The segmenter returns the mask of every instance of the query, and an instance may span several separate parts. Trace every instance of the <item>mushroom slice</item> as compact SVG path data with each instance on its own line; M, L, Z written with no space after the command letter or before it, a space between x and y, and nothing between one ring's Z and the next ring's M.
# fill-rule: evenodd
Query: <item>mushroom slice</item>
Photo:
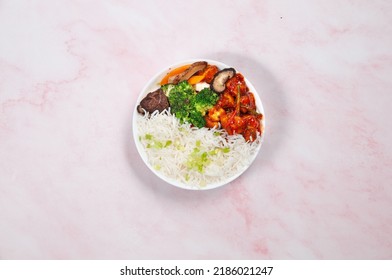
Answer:
M183 72L170 78L169 79L169 83L177 84L177 83L182 81L187 80L198 72L201 71L202 71L207 67L208 63L204 61L199 61L192 64L191 64L189 68Z
M226 68L216 73L211 83L211 89L218 93L223 93L226 88L226 82L230 79L235 76L236 72L234 68Z

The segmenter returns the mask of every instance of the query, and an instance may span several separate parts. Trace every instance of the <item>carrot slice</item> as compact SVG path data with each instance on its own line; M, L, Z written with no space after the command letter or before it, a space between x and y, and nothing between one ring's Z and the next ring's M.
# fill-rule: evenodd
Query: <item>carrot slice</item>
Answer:
M191 77L188 80L189 84L193 85L198 83L203 80L205 76L203 75L195 75Z
M166 74L160 82L160 86L161 85L167 84L170 77L177 75L183 72L189 68L190 66L190 64L187 64L173 69Z

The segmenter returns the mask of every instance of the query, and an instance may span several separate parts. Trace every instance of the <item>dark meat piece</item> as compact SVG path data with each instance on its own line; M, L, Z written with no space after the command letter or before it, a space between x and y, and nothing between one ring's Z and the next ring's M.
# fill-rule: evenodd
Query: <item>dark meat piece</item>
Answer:
M161 88L147 94L145 98L141 100L140 105L138 105L137 110L139 113L144 114L144 110L150 113L152 113L157 110L161 112L164 110L169 108L169 104L168 100L166 96Z

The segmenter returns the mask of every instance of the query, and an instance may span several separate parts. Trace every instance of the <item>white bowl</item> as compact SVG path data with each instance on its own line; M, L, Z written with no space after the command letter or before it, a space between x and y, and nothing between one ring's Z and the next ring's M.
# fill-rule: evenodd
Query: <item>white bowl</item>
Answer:
M215 65L220 69L232 67L241 74L241 70L233 66L229 66L221 62L208 59L190 59L188 60L182 61L166 67L160 71L149 80L140 93L135 106L133 116L133 135L135 144L138 152L143 161L152 172L158 177L164 181L172 185L183 189L192 190L205 190L212 189L223 186L231 182L240 176L253 162L258 154L264 138L265 132L265 119L263 106L259 96L256 90L249 80L247 80L245 76L245 81L249 89L254 95L258 112L262 113L263 115L262 125L263 131L258 147L249 162L249 165L244 168L239 172L227 178L223 178L218 182L208 184L202 187L192 186L179 181L173 178L171 178L154 169L149 162L146 154L145 149L139 140L139 136L137 124L137 118L141 117L137 111L137 107L142 99L150 92L159 88L160 86L159 82L170 70L183 65L190 64L197 61L205 61L209 64Z

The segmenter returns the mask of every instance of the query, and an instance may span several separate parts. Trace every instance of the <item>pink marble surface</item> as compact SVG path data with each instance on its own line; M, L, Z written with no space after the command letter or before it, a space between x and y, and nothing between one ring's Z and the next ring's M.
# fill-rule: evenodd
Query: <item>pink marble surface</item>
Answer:
M392 259L392 142L391 117L392 91L392 6L390 1L113 1L0 1L0 259L319 259ZM265 142L254 164L238 179L222 188L200 192L177 189L154 177L138 156L132 137L132 115L137 95L149 78L168 64L195 57L218 60L240 69L258 89L265 108L268 128Z

